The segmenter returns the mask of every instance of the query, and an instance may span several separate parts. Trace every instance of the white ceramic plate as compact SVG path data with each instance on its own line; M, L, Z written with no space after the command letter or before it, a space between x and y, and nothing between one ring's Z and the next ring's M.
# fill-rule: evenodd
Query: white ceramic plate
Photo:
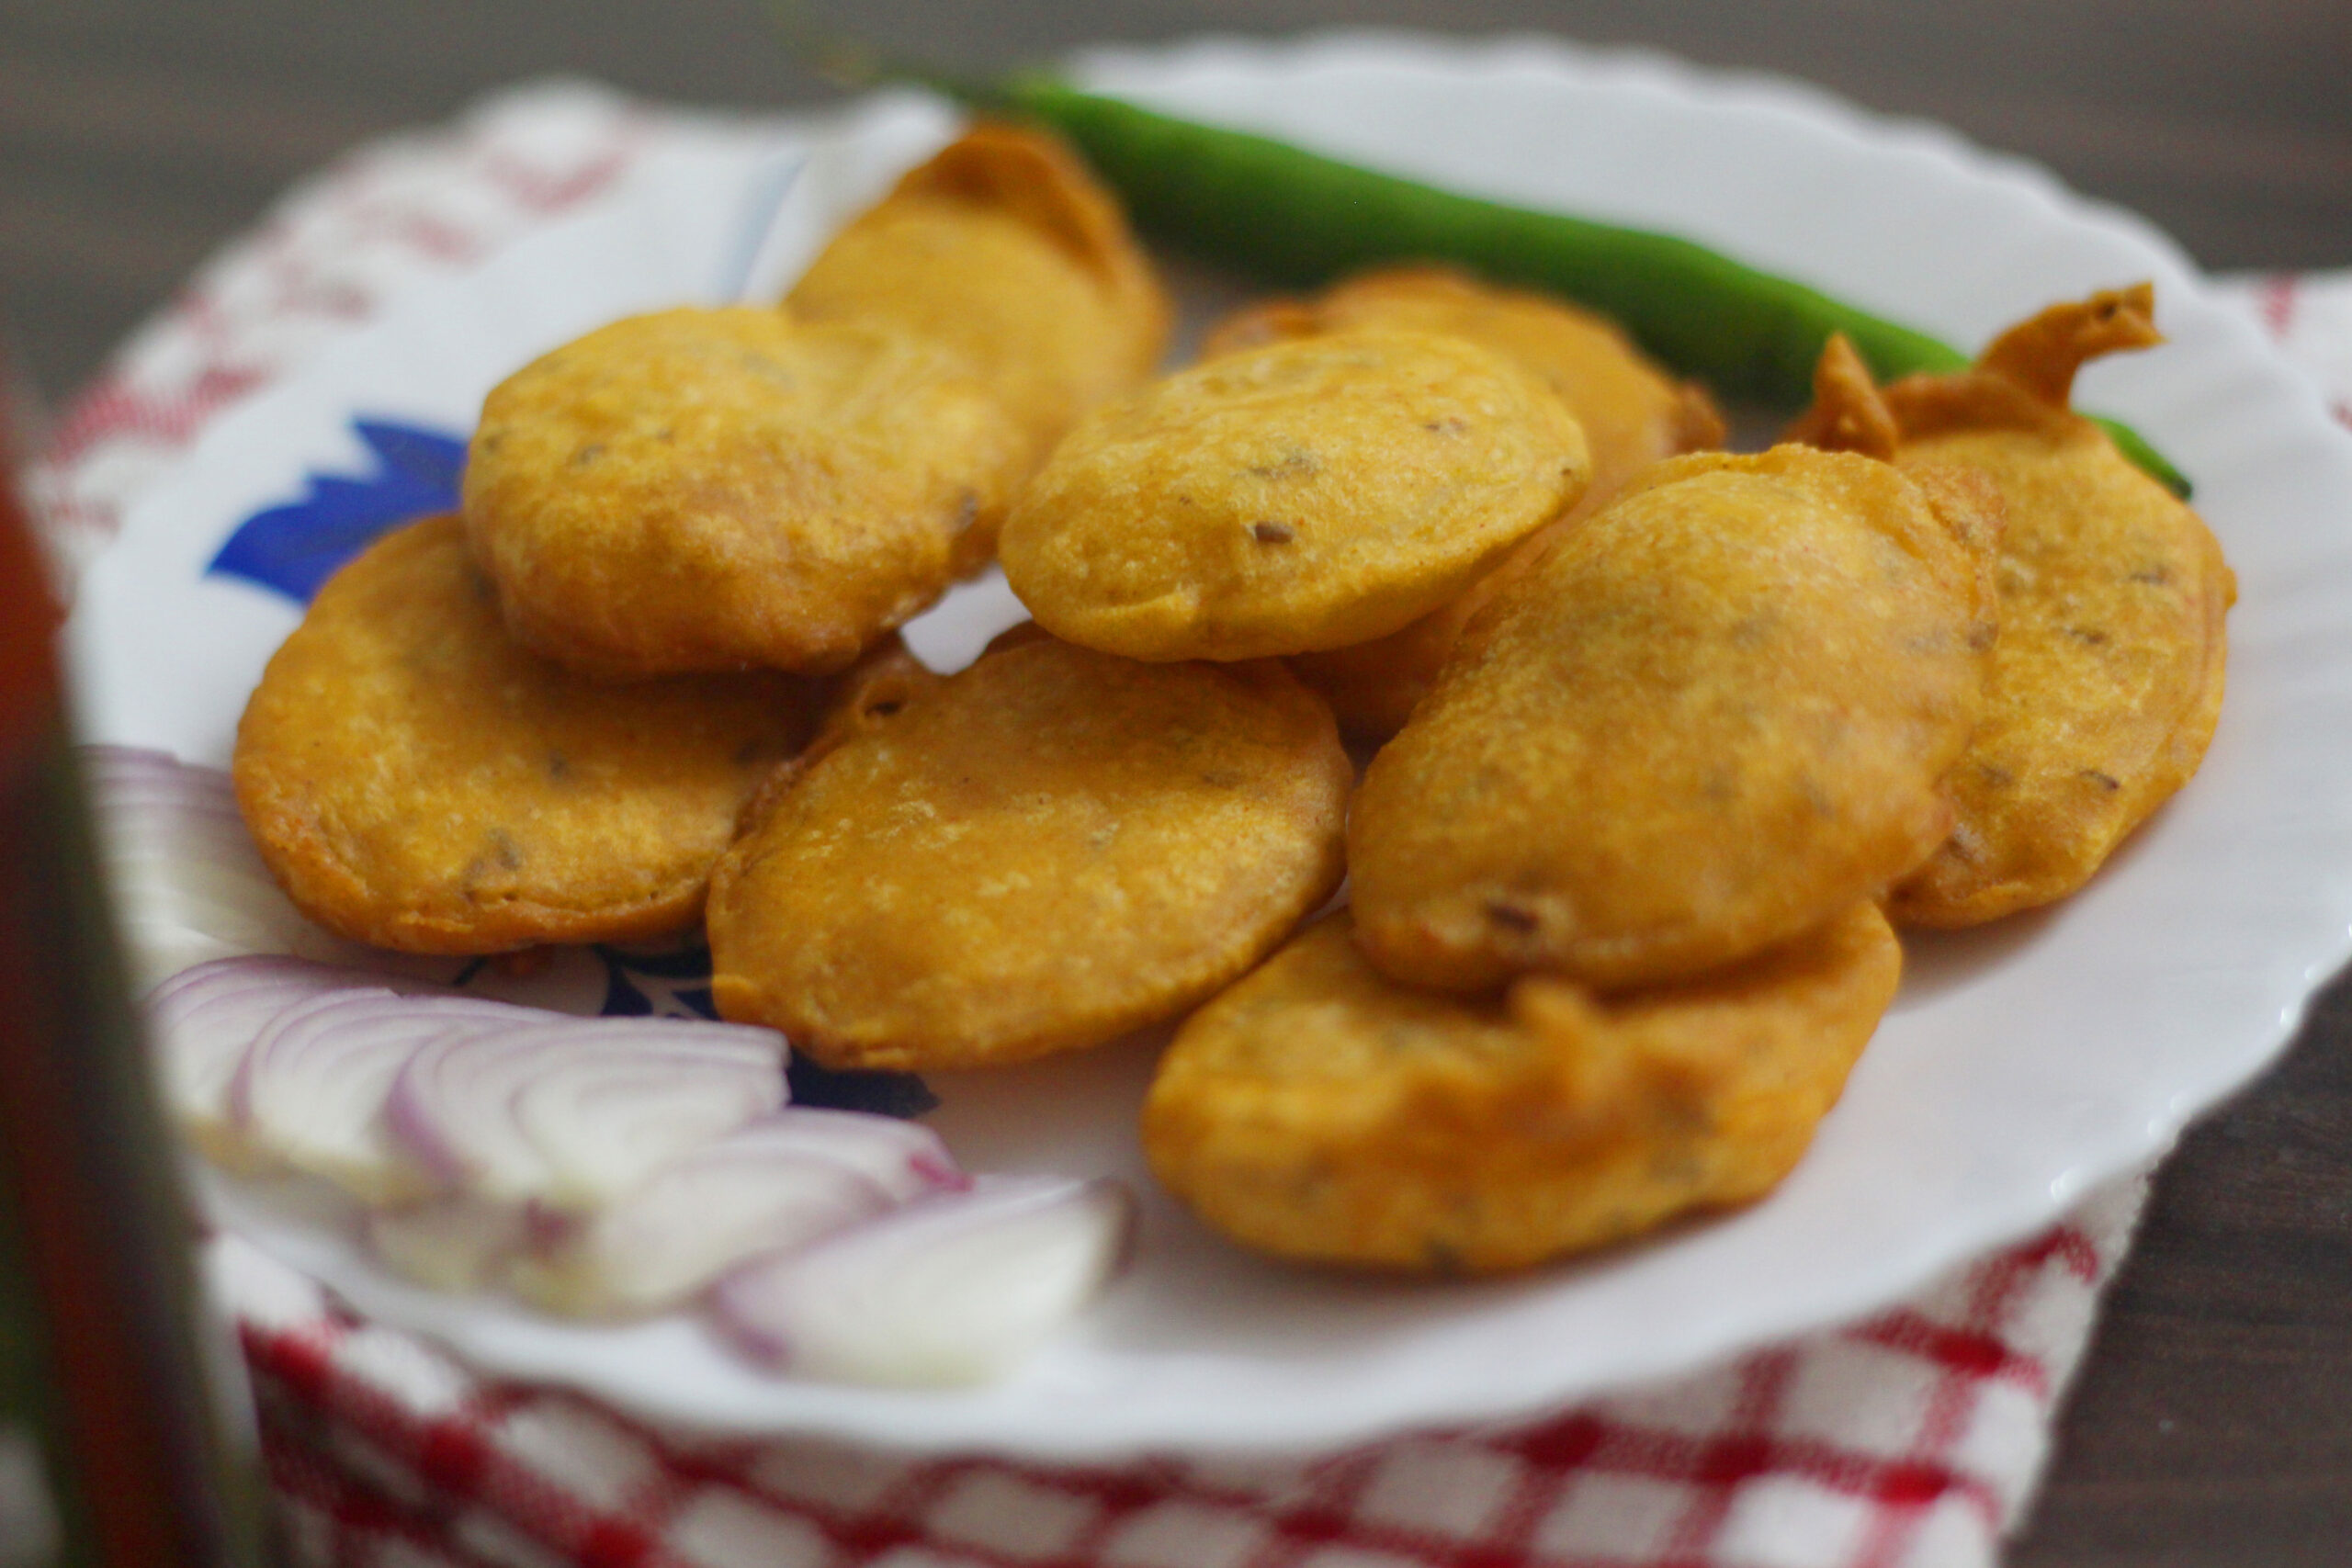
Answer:
M1915 939L1906 987L1803 1167L1764 1203L1603 1258L1487 1283L1404 1284L1282 1269L1226 1248L1150 1189L1130 1131L1150 1041L987 1077L940 1077L936 1123L972 1168L1117 1173L1146 1198L1137 1265L1096 1312L1007 1383L934 1395L807 1386L752 1373L682 1321L621 1332L558 1327L492 1303L435 1298L384 1279L328 1229L243 1211L239 1223L382 1320L430 1332L494 1373L574 1384L642 1415L741 1432L811 1431L890 1444L1058 1455L1329 1446L1410 1426L1496 1417L1670 1373L1885 1304L1948 1267L2053 1220L2091 1184L2163 1151L2187 1119L2244 1082L2283 1045L2312 988L2346 956L2352 897L2352 446L2249 326L2211 301L2181 254L2148 228L1929 128L1876 120L1799 88L1530 41L1471 47L1360 36L1273 48L1222 43L1089 59L1097 85L1464 188L1682 232L1967 344L2053 299L2154 276L2170 345L2086 374L2079 400L2134 423L2187 470L2240 576L2226 712L2205 771L2083 894L2053 911L1953 939ZM616 315L724 289L746 202L775 167L775 130L720 134L673 153L591 211L519 244L466 279L423 292L220 422L144 502L89 578L73 630L89 733L221 763L243 698L296 611L266 592L198 571L240 519L303 492L305 475L362 468L353 416L392 417L463 432L490 383L534 353ZM781 271L941 130L937 110L900 97L866 107L805 175L766 267ZM955 662L1010 613L1001 588L965 591L921 628L926 654Z

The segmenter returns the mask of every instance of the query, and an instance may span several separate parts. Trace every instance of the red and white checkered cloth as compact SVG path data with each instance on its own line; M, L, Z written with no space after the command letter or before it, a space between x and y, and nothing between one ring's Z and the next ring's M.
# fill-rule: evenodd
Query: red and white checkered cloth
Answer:
M1416 1435L1336 1454L1241 1462L1175 1458L1093 1468L1016 1462L983 1455L911 1459L812 1442L718 1444L657 1432L570 1395L484 1382L416 1337L358 1321L313 1284L232 1237L215 1241L209 1263L253 1369L266 1454L303 1560L322 1564L791 1568L1969 1568L1991 1563L2030 1495L2062 1394L2146 1194L2143 1177L2109 1186L2045 1235L1971 1266L1869 1321L1752 1354L1710 1373L1506 1427ZM458 271L549 218L594 201L681 122L592 88L556 85L501 95L449 130L368 147L288 195L261 229L210 264L70 412L35 482L68 570L104 545L130 501L214 416L421 280ZM2352 423L2352 278L2244 281L2233 291L2333 389Z

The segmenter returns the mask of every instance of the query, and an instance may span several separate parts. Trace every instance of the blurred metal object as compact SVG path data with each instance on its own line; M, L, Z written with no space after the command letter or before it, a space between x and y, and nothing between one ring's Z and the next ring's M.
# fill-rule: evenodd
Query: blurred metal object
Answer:
M161 1118L69 746L55 641L62 616L18 489L7 430L0 429L0 1427L14 1507L33 1539L0 1544L0 1565L256 1567L272 1560L249 1402L234 1382L235 1360L199 1299L191 1223L173 1142ZM0 362L0 400L19 396Z

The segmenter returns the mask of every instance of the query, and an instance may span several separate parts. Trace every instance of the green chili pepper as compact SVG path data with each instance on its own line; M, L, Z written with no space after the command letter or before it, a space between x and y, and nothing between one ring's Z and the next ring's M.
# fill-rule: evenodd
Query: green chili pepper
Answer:
M1136 226L1153 238L1289 287L1310 288L1376 264L1422 258L1457 262L1492 279L1549 289L1613 317L1662 363L1728 397L1793 407L1810 400L1813 367L1832 332L1844 332L1880 378L1962 369L1971 357L1937 339L1840 302L1805 285L1746 266L1688 240L1460 195L1328 157L1261 135L1201 124L1078 88L1046 72L981 82L873 61L831 42L823 53L838 72L922 82L981 109L1036 118L1069 138L1123 197ZM2188 480L2128 425L2099 419L2122 453L2180 496L2190 492Z

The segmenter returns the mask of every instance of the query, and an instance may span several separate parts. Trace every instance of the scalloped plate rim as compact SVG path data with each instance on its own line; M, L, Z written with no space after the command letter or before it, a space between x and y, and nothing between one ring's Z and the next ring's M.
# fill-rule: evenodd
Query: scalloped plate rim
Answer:
M1071 1459L1164 1449L1281 1450L1329 1447L1409 1427L1502 1417L1693 1369L1752 1345L1843 1320L1896 1298L1976 1253L2048 1224L2087 1189L2162 1152L2188 1119L2246 1081L2283 1048L2316 986L2352 948L2352 814L2339 807L2313 818L2310 841L2329 852L2324 872L2292 898L2292 951L2269 953L2264 1016L2196 1060L2197 1070L2088 1127L2037 1194L2011 1187L2002 1204L1955 1231L1915 1231L1883 1249L1867 1278L1849 1277L1844 1289L1783 1293L1770 1312L1735 1313L1701 1329L1684 1322L1671 1337L1637 1336L1605 1364L1505 1365L1425 1350L1399 1365L1340 1368L1347 1379L1307 1375L1287 1395L1224 1407L1139 1410L1133 1387L1058 1388L1069 1367L1056 1357L1017 1381L1025 1401L812 1389L720 1416L669 1391L542 1360L529 1373L579 1386L655 1418L738 1431L816 1432L917 1449L977 1447ZM1746 73L1712 73L1645 51L1589 51L1547 39L1442 40L1393 33L1351 32L1278 45L1217 38L1159 50L1091 50L1082 58L1116 79L1157 73L1170 97L1219 73L1338 74L1368 69L1420 73L1456 88L1489 71L1555 79L1568 93L1636 86L1694 114L1760 109L1867 159L1892 149L1920 156L1952 178L2032 201L2056 224L2142 252L2164 282L2166 317L2189 321L2199 354L2218 355L2255 383L2282 427L2277 443L2352 499L2352 443L2327 424L2307 382L2280 364L2252 326L2213 305L2178 249L2130 215L2073 197L2033 164L1977 151L1940 126L1870 115L1806 85ZM1628 1269L1666 1268L1708 1253L1704 1228L1491 1294L1573 1295ZM2334 567L2335 580L2263 585L2285 615L2313 595L2321 608L2352 604L2352 548L2335 536L2295 541L2301 563ZM136 511L143 531L189 476L242 439L240 424L290 391L284 383L219 422ZM2230 774L2269 711L2267 690L2233 703L2215 758ZM2109 904L2109 885L2136 878L2188 830L2163 820L2082 903ZM2203 780L2166 814L2201 821L2218 811L2222 782ZM461 1322L429 1330L494 1371L524 1371L510 1356L503 1369ZM2337 638L2324 669L2343 677L2325 696L2352 711L2352 668ZM2233 644L2267 652L2269 627L2240 609ZM1193 1354L1159 1356L1158 1376L1182 1379L1211 1370ZM344 341L288 379L333 381ZM2132 400L2130 377L2101 377L2100 407ZM2033 942L2073 941L2083 922L2068 910ZM345 1282L356 1305L391 1306L390 1298L356 1280ZM1857 1081L1879 1075L1878 1051L1867 1056ZM1736 1226L1777 1201L1717 1225ZM1834 1115L1824 1142L1847 1131Z

